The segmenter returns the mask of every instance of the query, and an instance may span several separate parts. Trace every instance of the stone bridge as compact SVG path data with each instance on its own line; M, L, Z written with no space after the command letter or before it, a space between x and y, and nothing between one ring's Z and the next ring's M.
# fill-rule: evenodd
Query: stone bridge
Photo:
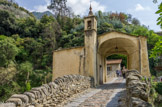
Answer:
M120 77L112 79L112 81L103 85L101 85L97 87L93 87L94 85L94 81L92 78L79 75L68 75L55 79L54 81L36 88L33 88L29 91L22 94L16 94L11 96L4 104L0 104L0 107L151 107L153 106L147 102L151 99L150 96L150 83L148 80L141 76L139 72L135 70L131 70L126 72L126 80L125 80L121 77Z

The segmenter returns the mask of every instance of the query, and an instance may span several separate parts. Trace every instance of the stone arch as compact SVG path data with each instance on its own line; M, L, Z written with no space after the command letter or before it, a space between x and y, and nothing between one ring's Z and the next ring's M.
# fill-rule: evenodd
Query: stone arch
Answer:
M137 47L137 41L134 41L139 37L137 36L129 35L125 33L117 32L113 31L113 32L104 33L104 34L98 36L98 46L100 46L105 42L109 40L118 38L122 39L126 39L129 43L130 40L134 46L135 44Z
M145 42L147 39L145 37L139 36L134 36L119 32L109 32L98 36L97 40L98 44L97 49L97 73L96 71L97 78L96 76L97 81L101 81L101 78L103 78L103 83L107 81L106 74L106 57L113 54L123 54L127 55L128 69L135 69L141 72L142 75L142 67L143 69L142 60L142 51L141 47L142 43L140 42ZM104 67L103 68L103 77L100 77L100 71L101 73L100 66ZM145 69L147 69L147 75L149 75L149 69L147 64L147 68L145 65ZM147 62L148 65L148 60L146 60L145 63ZM146 48L148 47L144 47L142 48ZM146 51L145 54L147 54ZM117 46L117 51L116 49ZM143 39L144 38L146 39Z

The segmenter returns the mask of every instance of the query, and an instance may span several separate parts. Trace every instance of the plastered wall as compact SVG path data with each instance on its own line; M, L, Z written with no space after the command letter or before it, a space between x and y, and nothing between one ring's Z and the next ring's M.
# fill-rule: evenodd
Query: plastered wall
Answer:
M53 80L57 78L57 77L61 77L65 75L76 74L84 75L83 69L84 67L83 68L84 64L83 66L84 58L84 47L78 47L69 49L58 50L53 52L53 78L52 78Z

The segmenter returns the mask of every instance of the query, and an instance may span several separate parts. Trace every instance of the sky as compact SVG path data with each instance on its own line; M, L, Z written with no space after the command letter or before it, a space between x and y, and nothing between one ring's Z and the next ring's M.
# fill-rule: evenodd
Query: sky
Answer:
M156 31L161 31L160 26L156 25L157 21L156 21L159 15L154 13L158 10L158 6L162 0L158 0L158 4L157 2L156 4L152 2L154 0L91 0L92 9L94 13L100 10L104 12L123 12L127 14L131 14L133 18L134 17L140 20L141 24L145 24L144 25L149 27L149 29ZM48 10L47 7L50 3L51 0L15 0L19 5L23 7L32 12L32 11L43 12ZM73 11L76 15L85 16L88 14L89 10L90 0L67 0L67 5L72 8Z

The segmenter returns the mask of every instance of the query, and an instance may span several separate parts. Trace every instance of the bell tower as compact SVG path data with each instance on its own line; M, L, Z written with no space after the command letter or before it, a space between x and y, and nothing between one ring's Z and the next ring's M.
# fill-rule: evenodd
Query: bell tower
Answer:
M93 14L91 4L89 9L90 9L88 16L84 18L84 26L85 24L84 29L86 31L91 30L95 30L97 33L97 22L95 16Z
M91 5L90 4L89 12L88 16L84 18L84 36L85 52L85 70L84 68L85 75L90 76L94 78L95 81L96 79L96 73L97 69L96 65L97 61L97 56L96 58L97 54L97 22L95 16L93 14ZM96 84L96 81L95 82Z

